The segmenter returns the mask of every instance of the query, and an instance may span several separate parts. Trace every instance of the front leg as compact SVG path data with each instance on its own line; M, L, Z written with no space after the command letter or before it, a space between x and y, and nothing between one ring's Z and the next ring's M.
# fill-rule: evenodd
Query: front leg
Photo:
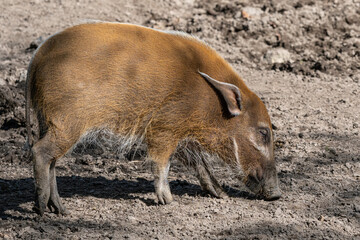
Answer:
M219 183L209 170L205 163L197 163L194 167L196 171L197 175L197 177L203 190L206 191L212 195L219 198L225 198L228 196L227 195L223 190Z
M161 132L161 134L156 134L148 132L149 136L147 136L148 154L149 158L153 160L153 166L154 182L155 190L158 200L159 204L170 204L173 200L170 189L168 180L168 176L170 165L170 159L177 146L178 142L175 137L171 133L165 132Z
M159 203L164 204L168 204L172 202L173 198L170 189L168 179L168 175L170 164L168 160L166 164L162 164L157 162L154 163L153 168L153 173L155 178L154 180L155 190Z

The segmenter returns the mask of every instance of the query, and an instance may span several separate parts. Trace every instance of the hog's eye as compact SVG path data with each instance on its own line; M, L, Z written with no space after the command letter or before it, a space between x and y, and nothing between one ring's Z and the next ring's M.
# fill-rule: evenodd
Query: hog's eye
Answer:
M260 128L259 131L259 133L264 143L269 143L270 141L270 130L267 128Z

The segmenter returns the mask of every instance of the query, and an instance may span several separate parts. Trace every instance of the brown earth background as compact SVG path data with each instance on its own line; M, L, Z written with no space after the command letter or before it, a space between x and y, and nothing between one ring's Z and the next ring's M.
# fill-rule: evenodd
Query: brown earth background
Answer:
M360 141L359 137L360 103L360 0L293 1L289 0L267 1L256 0L228 1L172 0L147 1L83 0L0 0L0 239L360 239ZM175 161L172 165L169 181L176 202L163 206L156 205L150 165L142 159L143 152L133 152L128 155L116 154L115 147L108 144L96 145L80 145L57 164L59 191L65 205L72 214L68 216L59 216L47 212L42 220L32 210L34 192L31 163L23 149L25 141L24 90L27 67L34 51L40 43L53 33L90 20L134 23L159 29L184 31L204 40L230 62L251 89L259 95L266 104L275 127L276 158L283 197L279 201L267 202L257 199L224 167L215 165L213 170L229 194L230 199L216 199L203 193L193 172Z

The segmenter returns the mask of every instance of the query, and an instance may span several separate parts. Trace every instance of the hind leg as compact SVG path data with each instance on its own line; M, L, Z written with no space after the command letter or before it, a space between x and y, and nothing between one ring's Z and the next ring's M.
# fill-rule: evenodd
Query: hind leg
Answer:
M50 210L55 213L65 215L69 214L69 212L63 205L61 201L60 197L58 193L56 178L55 163L57 162L53 161L50 165L50 198L47 205Z
M70 147L69 142L65 141L61 141L53 136L57 136L55 135L48 132L45 136L32 147L32 155L34 166L35 190L35 205L34 209L38 214L43 215L47 205L54 207L54 210L60 213L66 213L66 209L61 204L57 189L56 183L55 168L55 164L56 160L62 156Z
M50 160L48 155L44 147L41 146L43 141L39 141L32 149L32 157L34 165L35 192L35 203L34 210L42 216L46 208L46 204L48 201L50 194L50 189L49 168L49 164ZM43 154L44 151L47 154Z

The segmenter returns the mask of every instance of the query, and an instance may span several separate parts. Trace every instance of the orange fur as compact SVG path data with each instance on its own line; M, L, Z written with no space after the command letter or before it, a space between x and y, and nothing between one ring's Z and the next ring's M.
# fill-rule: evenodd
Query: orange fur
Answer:
M72 27L49 38L36 53L29 70L30 78L31 98L34 108L44 116L45 123L50 129L58 129L66 141L73 143L83 134L91 128L104 126L121 135L130 133L151 136L164 145L175 145L168 141L178 141L190 135L198 135L193 138L204 139L212 133L211 142L216 142L216 136L230 134L234 126L231 121L222 117L220 104L215 92L209 86L197 73L198 69L217 79L234 84L240 88L243 102L252 101L260 101L246 86L230 66L212 49L197 39L181 34L172 34L130 24L102 23L92 23ZM162 137L160 132L171 131L171 136ZM214 145L208 147L214 150Z
M40 123L40 136L47 135L49 140L54 143L56 150L55 159L66 153L84 134L94 129L106 128L118 135L143 139L148 146L149 155L156 162L165 168L170 157L176 150L180 142L190 138L199 145L202 150L218 156L231 165L236 165L233 138L239 146L238 155L241 166L247 174L270 161L273 165L273 159L264 159L255 151L248 139L250 131L257 131L258 123L264 123L271 130L270 118L264 105L258 97L248 89L243 81L227 62L206 44L186 34L169 33L129 24L107 23L93 23L74 26L52 36L40 46L30 64L27 83L27 112L31 101ZM228 116L224 110L224 102L218 92L197 71L203 72L222 82L233 84L241 91L241 115L234 117Z

